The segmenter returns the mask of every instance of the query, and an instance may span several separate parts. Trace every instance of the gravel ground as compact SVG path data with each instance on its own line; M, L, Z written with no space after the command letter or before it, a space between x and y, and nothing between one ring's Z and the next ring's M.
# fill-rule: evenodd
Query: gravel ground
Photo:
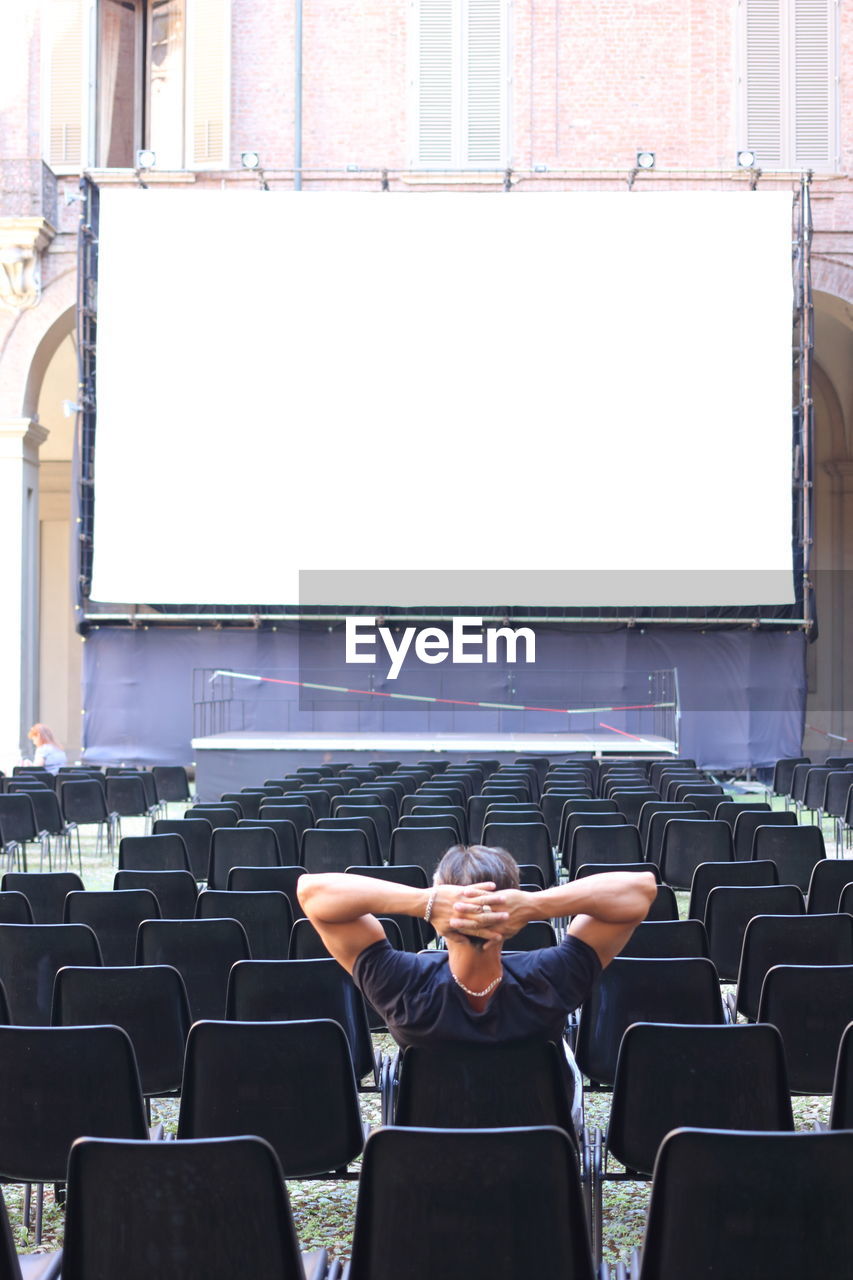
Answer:
M325 1245L335 1257L345 1260L350 1256L357 1190L357 1182L313 1181L290 1181L287 1186L297 1232L303 1250ZM611 1265L628 1258L633 1247L641 1244L650 1190L650 1183L606 1183L604 1189L604 1259ZM8 1184L3 1191L19 1253L59 1248L62 1241L63 1213L54 1203L52 1186L45 1189L45 1212L42 1246L35 1247L34 1234L23 1227L22 1187ZM105 853L95 856L93 835L85 834L82 843L82 876L87 889L111 889L115 870ZM828 1122L829 1097L798 1097L793 1100L795 1125L798 1130L811 1130L817 1121ZM588 1094L585 1103L586 1127L606 1129L609 1112L610 1094ZM152 1121L162 1120L168 1133L177 1131L178 1104L176 1099L160 1099L152 1103ZM361 1093L360 1097L364 1121L374 1128L379 1125L379 1106L377 1094ZM124 820L124 835L142 834L142 820ZM680 915L685 918L689 894L677 893ZM393 1043L388 1036L375 1038L388 1051L393 1051ZM825 830L829 854L834 853L830 825ZM170 817L182 816L185 805L174 805ZM72 869L79 869L75 852ZM30 868L38 866L31 853Z

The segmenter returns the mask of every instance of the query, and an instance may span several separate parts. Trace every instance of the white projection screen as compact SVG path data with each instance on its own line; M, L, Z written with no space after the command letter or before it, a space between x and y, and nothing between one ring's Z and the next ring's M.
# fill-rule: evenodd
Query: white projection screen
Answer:
M791 193L308 193L155 189L100 192L93 600L104 602L287 605L302 603L396 605L779 605L793 602L791 356L792 316Z

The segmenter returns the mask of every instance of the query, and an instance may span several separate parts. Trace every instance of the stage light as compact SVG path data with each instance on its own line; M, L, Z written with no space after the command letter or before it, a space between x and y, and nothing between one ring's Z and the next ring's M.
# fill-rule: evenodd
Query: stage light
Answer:
M750 149L737 151L736 163L739 168L751 169L756 167L757 163L757 157L755 152Z
M243 168L251 170L256 170L260 168L260 155L255 151L246 151L241 153L241 164Z
M641 150L636 153L636 164L638 169L645 170L650 170L654 168L656 163L656 155L653 151Z
M153 169L156 165L156 151L149 149L141 149L136 151L136 166L137 170L141 171Z

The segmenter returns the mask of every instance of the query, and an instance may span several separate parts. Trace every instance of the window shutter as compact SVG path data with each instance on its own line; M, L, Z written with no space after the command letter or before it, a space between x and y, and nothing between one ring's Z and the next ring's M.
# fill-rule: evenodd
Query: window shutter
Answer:
M466 95L465 114L466 160L470 165L500 165L503 158L503 108L505 71L503 53L505 42L503 28L504 0L468 0L465 36Z
M827 0L796 0L794 19L794 158L797 165L826 165L833 160L833 131L831 127L831 107L834 96L834 69L832 63L831 25L834 6Z
M188 50L187 55L187 150L190 168L210 168L227 167L230 160L230 104L231 0L188 0L187 11Z
M759 165L781 165L783 156L782 109L783 96L782 79L782 15L779 0L746 0L746 146L756 153Z
M453 59L454 0L420 0L418 19L417 96L417 162L426 165L451 165L453 161L453 116L454 90Z
M53 169L61 172L78 171L83 165L84 65L86 25L83 0L53 0L45 9L46 21L46 80L47 114L44 151L47 162Z

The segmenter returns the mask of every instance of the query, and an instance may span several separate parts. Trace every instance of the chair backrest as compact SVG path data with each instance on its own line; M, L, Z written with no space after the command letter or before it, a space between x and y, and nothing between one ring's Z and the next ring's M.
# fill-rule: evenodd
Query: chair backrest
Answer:
M548 1040L526 1043L489 1046L458 1044L406 1048L400 1060L394 1124L427 1128L491 1128L549 1124L564 1129L574 1141L572 1081L560 1060L558 1047Z
M74 872L8 872L2 877L1 889L21 892L26 896L32 909L35 924L57 924L63 922L65 898L69 892L84 890L83 880Z
M166 802L177 802L188 800L190 796L187 770L182 766L152 766L152 772L160 799Z
M228 891L253 892L276 891L284 893L288 900L294 921L304 917L297 895L297 881L305 872L301 865L273 867L233 867L229 873L227 887Z
M185 983L192 1021L202 1018L222 1018L225 1009L228 980L232 965L251 956L244 928L235 918L182 920L146 920L139 927L137 945L137 964L169 964L179 971Z
M853 1130L853 1020L845 1029L840 1040L834 1078L829 1127L834 1130L840 1129Z
M707 896L704 920L708 936L710 956L722 981L733 981L737 979L745 930L750 920L757 915L803 915L805 911L803 896L798 887L793 885L776 885L746 886L739 885L714 887Z
M277 841L281 865L293 866L301 863L299 827L289 818L292 811L283 810L278 817L272 818L268 816L257 819L241 819L238 823L237 830L265 828L273 832Z
M282 890L250 891L220 890L206 890L199 894L196 904L196 917L201 919L230 918L238 920L245 930L252 958L267 960L287 959L290 935L293 925L292 911L286 894Z
M367 839L369 856L367 860L368 864L379 866L382 865L381 851L375 822L371 816L341 817L336 816L317 820L317 829L357 829L363 832ZM409 819L412 825L418 825L420 818L416 821Z
M673 820L673 811L659 810L650 816L646 837L645 854L646 859L659 864L660 860L664 832L669 821ZM710 814L704 810L692 808L676 815L679 821L698 822L709 820Z
M679 921L678 905L675 892L670 886L658 884L656 897L653 901L646 916L646 922L661 921Z
M625 824L586 825L581 815L571 815L570 826L576 818L580 819L571 836L570 852L568 866L570 877L574 877L578 868L582 865L594 863L615 865L641 861L643 856L638 827ZM614 815L597 815L608 818Z
M504 951L524 951L537 950L557 945L558 940L555 928L549 921L532 921L522 927L520 931L507 941Z
M833 817L843 818L846 812L848 799L853 782L853 769L831 770L826 779L826 788L824 800L824 810L827 815Z
M847 1194L853 1171L853 1133L744 1133L684 1128L671 1133L663 1140L656 1165L639 1280L684 1280L684 1276L704 1274L745 1277L772 1276L776 1280L798 1280L805 1276L845 1274L853 1249L853 1218L847 1206ZM832 1222L832 1230L803 1230L804 1222Z
M135 1057L130 1039L120 1027L100 1025L75 1027L25 1026L0 1027L0 1087L6 1099L33 1099L30 1106L4 1106L0 1111L0 1177L27 1182L64 1181L71 1142L86 1133L105 1137L147 1138L147 1129Z
M550 886L555 882L556 874L548 829L544 822L530 823L494 823L487 819L483 832L483 843L491 847L498 847L504 849L512 855L518 863L538 866L543 874L545 886Z
M247 1022L205 1021L193 1025L187 1043L178 1133L178 1140L254 1133L269 1142L279 1159L285 1178L310 1177L343 1169L361 1153L364 1141L356 1085L348 1042L339 1023L324 1019L308 1021Z
M28 899L23 892L15 890L2 890L0 894L0 923L19 924L34 924L32 909Z
M117 871L114 877L113 886L114 890L127 890L146 889L153 893L159 905L160 914L163 919L185 919L193 917L198 890L195 879L191 873L186 871Z
M620 864L618 869L620 873L629 872L645 872L654 874L657 884L661 884L660 868L655 863L640 861L641 862ZM604 864L586 864L579 867L574 878L579 879L592 875L613 872L613 864L606 863Z
M723 821L693 821L675 817L665 823L660 854L660 867L663 880L677 888L689 888L696 868L703 863L733 861L733 845L731 828Z
M720 1129L793 1130L793 1119L782 1040L777 1029L766 1025L700 1026L636 1023L626 1029L619 1049L607 1138L608 1151L628 1169L650 1176L660 1143L670 1130L685 1126Z
M62 779L59 784L59 796L62 813L65 820L81 825L106 821L108 815L104 786L101 781L91 778L74 780L73 775L69 775L70 780ZM2 822L2 807L0 807L0 822Z
M29 793L34 813L36 826L39 832L46 832L51 835L61 835L65 826L56 792L49 790L43 790Z
M176 1142L111 1142L86 1139L74 1144L69 1160L66 1225L62 1264L64 1280L90 1280L94 1277L120 1274L127 1280L156 1276L161 1280L183 1280L189 1271L198 1276L251 1276L253 1280L305 1280L281 1167L268 1144L253 1135L231 1138Z
M649 802L655 802L658 798L658 793L649 787L646 786L623 790L614 789L611 793L611 797L618 806L618 811L624 815L630 825L638 826L640 814L644 805Z
M235 964L228 983L227 1019L239 1021L286 1021L330 1018L340 1024L347 1035L357 1080L374 1071L374 1058L363 997L347 972L333 959L253 961Z
M356 1214L350 1280L397 1280L403 1259L407 1280L434 1280L438 1258L442 1280L467 1280L483 1273L482 1259L487 1256L489 1280L516 1280L524 1276L560 1277L564 1280L593 1280L593 1271L576 1158L566 1132L555 1127L470 1130L391 1128L373 1133L366 1144Z
M749 801L741 801L727 799L719 801L713 812L714 819L718 821L725 821L733 829L736 818L743 812L771 812L771 807L767 802Z
M0 794L0 844L7 845L12 842L24 843L37 837L37 827L35 813L30 793Z
M189 867L196 881L206 880L208 869L213 828L210 822L203 818L186 818L184 819L156 819L153 825L153 835L178 835L183 839L189 861Z
M243 814L238 802L232 802L227 804L219 805L212 804L195 806L185 811L183 817L187 819L207 819L214 830L224 827L235 827Z
M628 959L616 958L604 971L581 1010L576 1055L581 1070L592 1080L613 1084L619 1047L623 1033L634 1022L647 1021L693 1024L722 1024L724 1019L718 979L713 964L706 958L672 959Z
M795 766L799 764L809 764L809 759L804 757L796 758L782 758L775 763L772 787L773 793L777 795L790 796Z
M127 774L106 778L106 801L108 810L122 817L140 816L145 814L148 808L144 786L141 776Z
M190 1017L185 986L179 972L171 966L133 966L116 967L64 967L57 972L54 989L51 1020L53 1025L76 1026L108 1023L123 1028L133 1044L143 1095L159 1095L176 1092L180 1089L186 1039L189 1031Z
M293 960L306 960L327 959L332 958L330 954L314 924L305 917L295 921L291 932L287 954L283 958Z
M822 809L825 796L827 777L832 770L825 767L814 767L808 772L802 798L803 807L808 810Z
M153 835L131 836L122 837L119 845L118 870L157 871L192 871L186 844L182 835L171 833L158 833Z
M312 873L334 872L343 873L348 865L362 865L370 862L370 848L366 834L358 828L321 829L316 827L305 832L302 839L302 862L307 872Z
M418 795L411 797L413 802L409 816L420 817L429 817L433 819L432 825L453 828L455 832L455 843L467 843L467 817L465 809L461 806L444 803L423 803Z
M775 965L853 965L853 917L845 914L830 914L793 917L765 915L756 917L748 923L745 933L738 977L737 1011L751 1020L757 1019L762 985L769 970Z
M758 1022L775 1024L781 1034L785 1049L791 1091L812 1095L831 1093L841 1037L847 1025L853 1018L853 965L783 965L769 968L762 985L758 1011Z
M268 825L270 819L291 821L296 830L298 843L303 832L314 825L315 821L313 811L310 806L294 797L285 796L281 798L269 799L261 805L258 819L251 821L255 822L259 821Z
M780 882L799 885L804 894L808 891L812 873L816 864L826 858L826 854L822 830L817 826L758 826L754 832L752 855L757 860L772 860L776 865Z
M797 826L797 816L793 811L754 812L746 810L737 816L733 829L734 851L736 860L749 860L752 856L752 849L754 834L757 827L774 825L783 826Z
M438 863L446 852L458 842L457 831L447 827L423 828L398 828L392 832L390 848L390 865L421 865L430 883Z
M266 827L246 828L237 826L229 829L215 829L213 833L207 882L210 889L225 889L231 868L237 866L280 866L280 855L278 842L273 831Z
M708 895L713 888L724 886L754 886L778 884L778 874L774 863L763 861L735 862L709 862L698 865L693 875L687 918L704 920Z
M691 811L691 805L659 800L649 800L644 803L640 811L638 826L645 850L648 834L648 830L651 819L657 811L673 815Z
M54 980L57 970L66 965L96 966L102 963L100 949L95 935L89 927L81 924L33 925L2 924L0 928L0 979L5 989L11 1018L16 1025L45 1026L49 1024Z
M65 899L64 923L89 925L97 937L104 966L131 966L135 960L137 929L142 920L160 917L159 902L152 891L145 889L132 890L71 891Z
M809 914L828 914L838 909L840 894L846 884L853 883L853 858L824 859L816 863L812 871L807 898L807 909Z
M670 958L709 957L707 934L702 921L694 919L671 921L645 921L637 927L626 945L619 954L624 958Z
M333 810L333 817L349 817L368 816L373 819L376 829L383 861L387 861L389 856L391 836L394 826L391 814L387 808L372 801L361 800L347 796L336 799Z
M221 795L220 802L227 803L233 800L238 802L244 818L255 819L259 818L261 802L267 798L264 793L248 792L226 792Z

